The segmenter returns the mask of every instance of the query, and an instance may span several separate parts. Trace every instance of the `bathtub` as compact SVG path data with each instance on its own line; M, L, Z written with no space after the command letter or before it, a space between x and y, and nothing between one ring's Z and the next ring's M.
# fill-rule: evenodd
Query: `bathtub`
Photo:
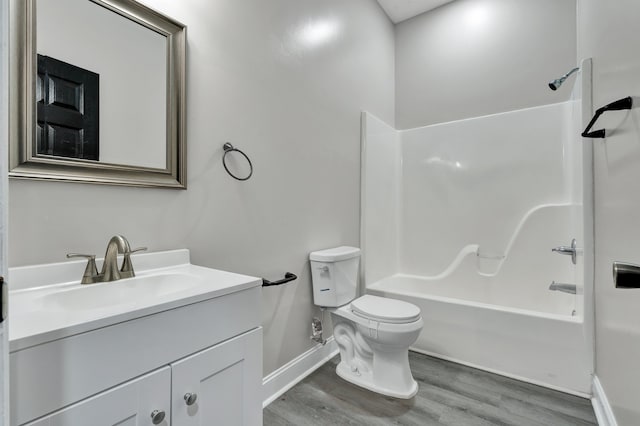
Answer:
M369 285L366 293L407 301L416 305L421 309L425 325L412 350L422 353L561 391L586 397L590 395L591 377L582 317L574 314L572 307L574 296L556 292L545 291L547 301L528 298L513 300L499 300L503 292L490 293L490 278L485 285L477 280L452 283L445 280L430 280L403 274L396 274ZM512 306L516 304L526 305L526 301L544 306L545 310Z
M363 252L362 281L366 293L404 300L420 307L425 325L412 350L584 397L591 393L593 338L591 325L585 327L584 314L591 323L592 306L586 305L583 247L592 227L585 227L582 197L582 143L579 137L581 110L579 102L572 101L399 131L367 113L363 114L361 247ZM570 245L573 238L577 240L578 254L575 264L570 258L551 251L554 247ZM575 295L549 290L553 282L577 286Z

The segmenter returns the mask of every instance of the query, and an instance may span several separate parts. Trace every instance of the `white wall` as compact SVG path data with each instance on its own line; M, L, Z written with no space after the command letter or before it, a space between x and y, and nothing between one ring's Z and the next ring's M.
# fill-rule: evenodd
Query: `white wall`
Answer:
M99 74L99 162L132 165L165 169L166 165L166 106L166 81L167 41L165 37L93 3L83 0L37 0L37 52Z
M396 25L396 128L403 129L569 100L570 89L566 86L556 92L549 90L546 83L575 67L576 37L575 0L458 0Z
M231 0L199 1L145 0L146 4L188 25L187 78L188 190L182 191L12 180L10 184L10 266L65 260L64 254L71 251L102 253L110 236L119 232L126 236L133 246L146 245L152 251L181 247L191 248L193 263L274 279L291 270L300 279L282 287L263 290L264 375L309 349L310 319L318 311L313 307L308 256L309 251L342 245L359 245L360 161L360 111L367 110L393 124L394 111L393 27L375 1L367 0L272 0ZM239 182L226 175L221 163L222 145L228 140L251 156L256 171L249 181Z
M606 140L584 141L594 145L595 185L595 248L596 352L596 374L602 384L620 426L640 425L640 370L637 363L640 358L640 290L625 290L613 288L611 269L613 260L640 264L640 227L638 217L640 206L640 194L637 189L640 178L640 110L635 109L631 112L609 112L600 125L608 129L616 129ZM638 35L638 18L640 14L640 3L633 0L606 2L595 0L578 0L578 58L593 57L593 103L595 108L629 95L640 96L640 39Z

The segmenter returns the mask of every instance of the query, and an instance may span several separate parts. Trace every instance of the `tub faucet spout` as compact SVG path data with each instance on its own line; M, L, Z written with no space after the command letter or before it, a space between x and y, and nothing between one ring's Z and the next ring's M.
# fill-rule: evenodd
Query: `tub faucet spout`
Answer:
M560 283L556 283L554 280L549 287L549 290L563 292L571 294L576 294L576 285L574 284Z

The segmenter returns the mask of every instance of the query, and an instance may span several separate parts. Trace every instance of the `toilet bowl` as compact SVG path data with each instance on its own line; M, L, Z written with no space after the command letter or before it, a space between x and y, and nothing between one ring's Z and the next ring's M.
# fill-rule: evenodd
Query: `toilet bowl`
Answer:
M339 347L341 360L336 369L338 376L359 386L378 393L398 398L411 398L417 393L418 385L412 376L408 360L408 349L417 339L423 326L420 310L417 306L403 301L370 295L366 295L356 298L358 269L360 250L352 247L338 247L338 248L314 252L310 255L315 304L328 309L331 313L335 341Z
M408 399L417 394L418 386L411 373L408 358L408 349L417 339L423 326L423 322L418 308L411 304L397 300L365 295L355 300L346 306L331 310L335 339L339 347L341 360L336 369L337 374L342 378L357 385L378 393L394 397ZM380 318L380 314L388 312L389 308L403 308L408 314L397 313L395 317ZM362 304L375 305L375 309L368 308L366 313L357 308Z

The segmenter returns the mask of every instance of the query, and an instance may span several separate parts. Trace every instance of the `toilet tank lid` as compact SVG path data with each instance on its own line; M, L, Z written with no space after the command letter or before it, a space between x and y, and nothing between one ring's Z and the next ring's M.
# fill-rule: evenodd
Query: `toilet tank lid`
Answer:
M354 314L375 321L387 323L409 323L419 320L421 316L420 308L410 303L395 299L386 298L370 295L365 295L358 298L351 303L351 309Z
M348 259L360 256L360 249L355 247L342 246L334 248L311 252L310 255L310 260L314 261L327 262L334 262Z

